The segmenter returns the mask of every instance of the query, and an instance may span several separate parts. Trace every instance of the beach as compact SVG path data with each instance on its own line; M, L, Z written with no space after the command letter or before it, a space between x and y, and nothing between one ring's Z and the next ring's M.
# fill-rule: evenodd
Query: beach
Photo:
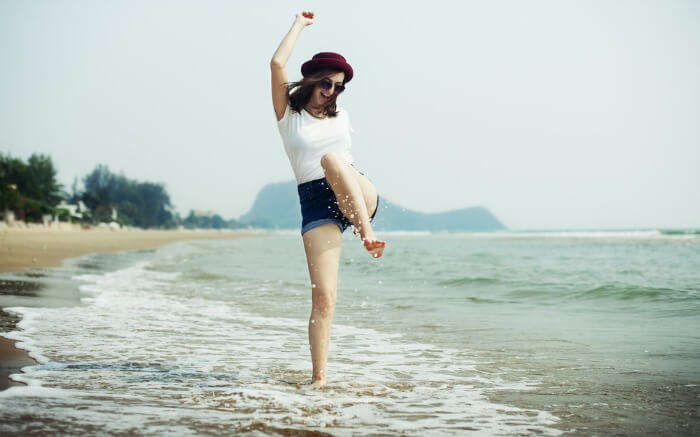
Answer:
M228 239L262 234L266 231L248 229L200 230L116 230L92 228L84 229L77 227L57 229L40 227L0 229L0 273L15 272L29 272L36 268L48 268L60 266L63 260L91 253L143 249L151 248L177 241L199 239ZM19 318L4 311L0 303L0 391L12 386L25 384L8 378L10 374L16 373L23 367L38 363L24 350L15 346L15 341L2 337L2 333L14 330ZM0 298L10 295L21 295L26 296L31 293L31 286L26 286L22 281L4 281L0 279ZM35 306L50 305L48 298L40 293L32 293Z
M57 266L0 274L7 294L0 295L6 313L4 338L29 352L36 365L14 349L5 361L14 363L13 381L27 384L0 391L0 433L19 434L35 430L73 434L206 434L367 435L575 435L697 435L700 430L700 337L696 334L700 316L700 232L637 231L623 232L537 232L443 233L381 232L390 249L379 259L372 259L350 233L344 234L328 360L328 386L316 392L298 388L311 376L308 334L311 288L302 240L296 230L268 230L262 238L212 238L166 242L164 237L141 249L108 251L116 238L107 233ZM50 237L36 238L34 252L52 252ZM3 241L14 239L14 251L31 239L4 235Z

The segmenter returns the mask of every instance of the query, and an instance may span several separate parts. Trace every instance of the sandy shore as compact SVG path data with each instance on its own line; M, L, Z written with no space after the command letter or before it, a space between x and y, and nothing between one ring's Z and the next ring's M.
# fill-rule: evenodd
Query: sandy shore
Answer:
M75 257L95 252L107 252L150 248L176 241L198 239L224 239L268 234L265 230L246 229L234 230L150 230L115 231L101 229L75 230L61 230L41 228L18 229L12 228L0 229L0 273L26 271L36 267L56 267L61 265L63 259ZM0 307L0 391L14 385L25 385L9 378L9 374L18 373L22 367L38 363L22 349L15 347L15 341L1 336L3 332L14 331L17 320ZM0 287L0 294L20 293L24 290L14 290L10 287ZM42 299L39 295L36 299Z

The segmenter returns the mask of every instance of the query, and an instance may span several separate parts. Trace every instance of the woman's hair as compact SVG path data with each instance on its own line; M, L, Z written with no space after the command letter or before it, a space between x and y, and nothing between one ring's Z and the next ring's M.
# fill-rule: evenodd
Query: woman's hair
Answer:
M324 77L339 72L343 70L331 69L321 69L309 75L305 76L299 81L286 83L287 87L286 94L289 105L291 109L299 113L311 98L315 87ZM336 101L338 94L335 92L324 106L329 117L333 117L337 116Z

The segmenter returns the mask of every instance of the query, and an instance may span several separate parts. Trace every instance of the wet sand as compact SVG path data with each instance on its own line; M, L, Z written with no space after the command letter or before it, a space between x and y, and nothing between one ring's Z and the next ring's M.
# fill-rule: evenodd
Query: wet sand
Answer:
M215 230L143 230L115 231L103 229L82 229L62 230L43 228L5 228L0 231L0 273L15 272L30 272L32 268L60 266L64 259L96 252L107 252L151 248L177 241L199 239L225 239L245 236L264 235L268 231L255 229ZM22 367L38 363L23 349L16 347L14 340L3 337L2 333L14 330L20 318L5 311L0 306L0 391L16 385L26 385L8 378L10 374L19 373ZM41 306L42 295L24 287L22 281L4 281L0 279L0 295L27 296L38 299L37 306Z

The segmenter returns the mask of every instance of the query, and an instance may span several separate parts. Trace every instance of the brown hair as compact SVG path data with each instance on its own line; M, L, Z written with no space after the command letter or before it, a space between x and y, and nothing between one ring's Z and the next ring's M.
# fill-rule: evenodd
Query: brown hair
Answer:
M342 72L342 70L332 69L322 69L303 77L301 80L294 82L288 82L284 84L287 85L286 95L290 108L299 114L303 108L310 100L316 85L324 78L331 74ZM338 114L336 106L336 101L338 94L334 93L327 103L324 105L325 111L329 117L334 117Z

